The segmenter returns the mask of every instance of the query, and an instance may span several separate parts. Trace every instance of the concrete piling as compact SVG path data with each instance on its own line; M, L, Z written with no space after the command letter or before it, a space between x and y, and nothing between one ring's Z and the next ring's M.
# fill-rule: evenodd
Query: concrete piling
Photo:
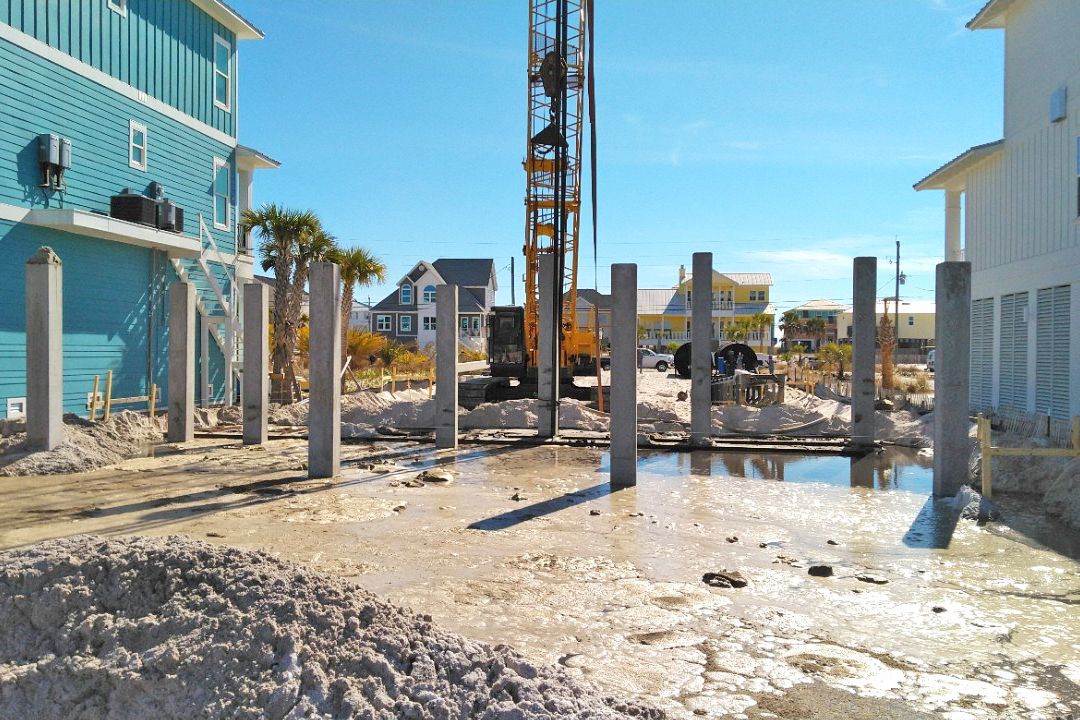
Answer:
M62 262L50 247L42 247L26 262L26 422L28 447L33 450L52 450L63 442L63 383Z
M538 437L554 437L558 435L558 406L560 371L558 363L553 362L553 358L561 356L559 352L552 353L552 348L557 348L561 338L557 328L553 302L554 283L557 270L556 257L552 252L539 256L538 283L538 347L537 351L538 391Z
M340 301L341 296L340 271L336 264L328 262L312 263L309 277L310 297L310 369L308 467L308 478L329 478L338 475L340 468L340 367L341 360Z
M436 448L441 449L455 449L458 445L458 303L459 287L445 284L436 287L436 367L435 418Z
M853 347L851 401L852 422L851 441L856 447L867 448L873 445L875 437L875 413L876 391L875 371L876 341L876 295L877 259L873 257L856 257L853 266Z
M195 329L196 323L195 288L191 283L177 282L170 285L169 296L168 390L168 408L167 441L172 443L191 442L194 438L195 376Z
M269 359L268 337L269 289L263 282L251 282L244 286L243 310L244 318L243 361L244 373L243 386L243 445L257 445L265 443L268 438L268 418L269 378L267 366Z
M712 253L700 252L693 254L691 304L691 443L699 447L708 444L711 434L711 419L712 397L711 390L713 333L712 310L712 280L713 276Z
M971 264L967 262L946 262L936 265L936 345L934 383L935 394L934 459L933 490L936 497L954 496L968 480L969 437L969 378L971 315Z
M610 482L613 487L628 487L636 484L637 457L637 380L636 376L637 354L637 265L625 263L611 265L612 313L610 439Z

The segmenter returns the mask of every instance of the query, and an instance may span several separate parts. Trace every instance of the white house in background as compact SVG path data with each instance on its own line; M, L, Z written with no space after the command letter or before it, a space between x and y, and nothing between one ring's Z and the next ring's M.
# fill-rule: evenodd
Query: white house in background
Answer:
M459 286L460 337L463 344L474 349L482 349L486 346L487 328L487 316L495 302L497 286L494 261L490 259L440 259L433 262L420 261L398 283L396 289L371 309L372 330L407 345L423 349L436 341L436 288L440 285L450 284Z
M1004 139L973 147L917 183L916 190L944 190L946 200L946 259L972 262L971 405L978 409L1000 406L1065 418L1080 413L1080 218L1080 0L990 0L968 25L971 30L1004 29L1005 55ZM961 206L964 213L964 243L961 247Z
M370 305L354 300L353 307L350 316L350 328L365 331L371 331Z

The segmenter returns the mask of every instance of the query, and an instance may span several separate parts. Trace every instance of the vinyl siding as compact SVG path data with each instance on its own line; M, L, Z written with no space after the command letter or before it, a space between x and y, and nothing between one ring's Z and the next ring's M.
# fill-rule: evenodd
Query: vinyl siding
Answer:
M92 389L94 373L101 376L100 392L104 393L105 372L113 370L113 396L126 397L147 394L148 367L162 394L162 402L166 401L167 303L163 302L165 284L177 279L162 254L145 249L72 234L0 221L0 252L7 260L0 264L0 382L0 412L6 412L6 397L25 397L25 263L43 244L52 247L63 263L62 287L63 291L64 411L86 415L86 396ZM158 283L150 281L156 275Z
M126 18L109 9L105 0L0 0L0 21L229 135L236 136L236 39L232 33L190 2L179 0L129 0ZM215 33L229 42L234 52L230 64L230 113L215 107L213 103L213 38Z
M164 184L166 195L185 210L185 235L198 236L198 213L202 213L222 252L233 253L235 216L230 231L213 230L212 159L219 156L233 164L230 204L235 205L236 189L235 164L231 148L180 123L7 42L0 39L0 148L0 202L29 207L66 207L108 213L110 197L126 187L143 192L152 180ZM65 175L67 192L45 194L36 186L40 183L37 156L37 136L48 131L72 139L72 167ZM132 169L128 166L129 120L148 126L147 172Z
M1069 417L1070 390L1069 385L1070 368L1069 363L1071 286L1040 289L1037 294L1036 347L1037 360L1035 410L1062 419Z

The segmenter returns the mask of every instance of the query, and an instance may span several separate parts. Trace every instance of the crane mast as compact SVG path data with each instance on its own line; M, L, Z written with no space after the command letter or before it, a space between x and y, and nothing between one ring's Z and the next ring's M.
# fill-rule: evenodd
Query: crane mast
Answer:
M530 0L530 29L529 33L527 147L523 165L526 173L525 304L525 343L530 365L536 366L538 352L548 351L539 347L538 306L539 301L538 270L540 255L547 253L556 254L558 291L556 296L561 304L561 367L571 367L578 350L576 307L580 209L583 108L585 91L585 24L583 0Z

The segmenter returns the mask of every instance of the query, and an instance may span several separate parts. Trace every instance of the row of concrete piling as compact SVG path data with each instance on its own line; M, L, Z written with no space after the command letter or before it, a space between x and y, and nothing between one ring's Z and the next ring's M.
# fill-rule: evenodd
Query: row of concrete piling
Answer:
M937 346L935 382L934 485L935 495L953 495L968 478L968 380L970 332L970 263L946 261L937 266ZM43 248L27 262L27 428L31 448L51 450L63 441L62 263L49 248ZM310 385L308 435L308 473L311 478L333 477L340 471L340 274L334 263L314 263L310 272ZM613 486L634 486L637 473L637 264L611 265L612 313L611 350L610 475ZM877 276L876 257L858 257L853 266L852 444L857 451L870 452L875 447L875 319ZM179 281L169 289L168 442L188 442L194 439L195 383L195 287ZM243 444L255 445L267 442L269 401L268 287L256 282L244 286ZM437 449L455 449L458 444L458 287L446 284L437 288L436 305L435 439ZM539 346L548 350L538 353L538 434L542 437L557 437L560 375L554 289L555 257L546 255L540 261ZM712 342L694 342L691 349L691 444L708 447L712 434ZM712 253L702 252L693 255L691 337L712 338Z

